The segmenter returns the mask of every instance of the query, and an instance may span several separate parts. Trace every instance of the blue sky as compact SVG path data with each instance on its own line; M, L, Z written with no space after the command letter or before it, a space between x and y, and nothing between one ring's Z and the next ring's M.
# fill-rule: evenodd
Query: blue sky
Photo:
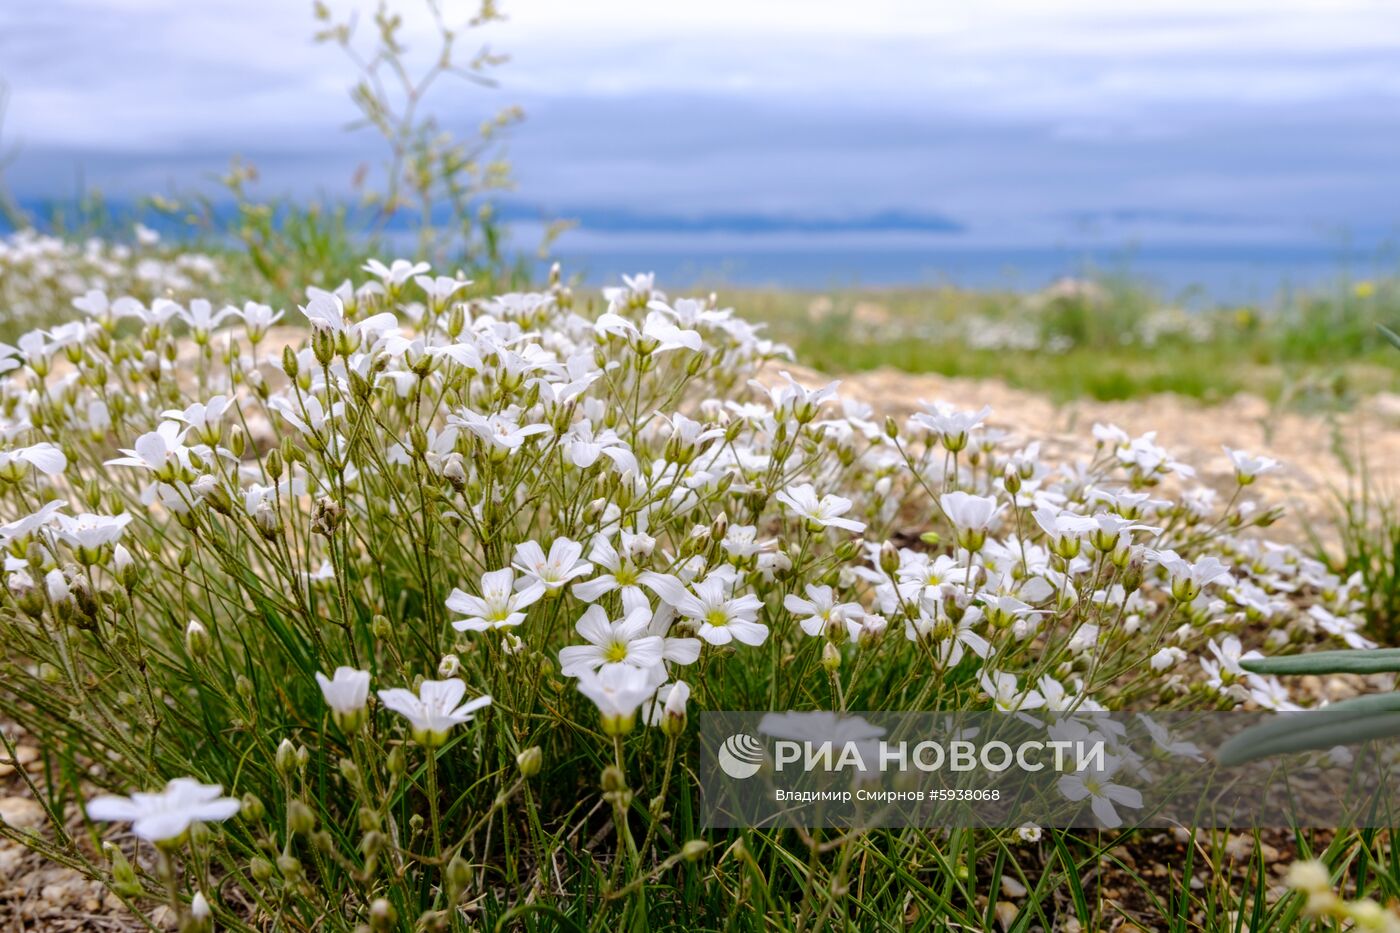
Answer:
M1355 0L981 0L974 4L936 0L710 0L704 3L603 0L500 0L509 21L481 31L481 38L512 57L494 91L462 87L434 99L444 116L469 126L505 104L522 104L528 118L509 138L523 202L550 212L620 211L627 216L832 219L896 212L951 220L957 234L890 230L891 243L937 236L962 243L1025 246L1078 242L1293 244L1390 238L1400 213L1400 4ZM117 194L196 187L237 151L259 162L269 191L342 191L355 164L373 153L368 137L347 135L349 71L334 49L312 46L310 6L291 0L49 0L0 6L0 73L12 89L5 139L23 146L8 175L22 195L65 195L78 176ZM426 19L409 17L409 40L422 35ZM644 226L629 235L638 244L656 235ZM768 232L766 242L807 235Z

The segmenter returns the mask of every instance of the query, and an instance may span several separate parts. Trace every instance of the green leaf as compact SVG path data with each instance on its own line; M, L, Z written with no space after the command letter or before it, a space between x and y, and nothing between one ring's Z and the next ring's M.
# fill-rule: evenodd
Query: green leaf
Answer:
M1357 744L1373 739L1400 736L1400 693L1386 693L1340 702L1321 709L1283 713L1234 736L1220 747L1216 757L1222 765L1231 766L1263 758L1297 752L1329 749L1336 746Z
M1393 345L1400 349L1400 335L1384 325L1378 324L1377 327L1381 334Z
M1245 660L1240 663L1244 669L1253 673L1286 675L1348 673L1363 674L1400 672L1400 648L1325 651L1278 657Z

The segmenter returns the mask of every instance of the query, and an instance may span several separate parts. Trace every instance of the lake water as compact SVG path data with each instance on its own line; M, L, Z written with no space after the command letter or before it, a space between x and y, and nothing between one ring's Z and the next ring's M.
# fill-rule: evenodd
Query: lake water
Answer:
M1393 250L1314 246L1202 246L1127 248L1093 247L857 247L835 249L817 246L768 248L751 244L678 249L665 245L571 244L566 234L554 252L566 269L591 285L615 282L621 273L655 271L662 285L673 290L729 285L786 287L808 289L954 284L969 287L1037 290L1063 276L1125 276L1147 284L1165 300L1193 303L1268 303L1291 291L1343 288L1359 280L1390 277L1400 273L1400 258Z

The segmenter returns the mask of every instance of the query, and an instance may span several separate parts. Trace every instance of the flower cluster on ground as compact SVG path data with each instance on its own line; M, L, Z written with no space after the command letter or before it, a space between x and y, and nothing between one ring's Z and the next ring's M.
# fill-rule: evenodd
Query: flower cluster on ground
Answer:
M466 282L401 259L367 264L363 281L307 290L304 306L288 310L78 288L71 321L51 323L0 349L0 402L5 712L50 747L72 750L84 784L102 789L83 811L112 844L87 864L137 909L170 900L188 924L449 927L464 916L550 899L580 857L576 841L610 833L607 882L591 909L635 913L678 898L674 874L699 871L709 843L694 826L691 710L1288 708L1296 701L1278 680L1244 672L1240 659L1294 642L1364 645L1356 585L1266 533L1280 515L1249 496L1277 465L1233 450L1234 489L1207 489L1151 435L1096 425L1097 453L1087 462L1051 462L1033 438L1005 436L988 413L933 399L903 424L781 372L788 351L716 299L671 298L647 274L627 278L593 307L555 279L544 292L478 296ZM85 859L80 841L63 837L63 857Z

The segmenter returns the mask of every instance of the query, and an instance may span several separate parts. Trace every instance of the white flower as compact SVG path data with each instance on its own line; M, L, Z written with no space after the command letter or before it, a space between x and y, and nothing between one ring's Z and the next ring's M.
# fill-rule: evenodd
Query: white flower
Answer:
M940 495L939 503L948 521L956 528L958 545L970 552L978 552L985 542L987 529L994 518L1006 506L998 504L995 498L986 496L974 496L961 490Z
M982 424L991 412L990 406L986 406L975 412L959 411L940 405L928 406L925 402L928 411L914 415L911 419L913 423L923 427L940 436L947 451L958 452L967 446L969 433Z
M514 567L482 574L480 586L481 596L472 596L455 587L445 603L447 608L468 618L453 621L452 626L459 631L482 631L520 625L526 617L523 610L544 596L547 587L541 582L528 583L516 592Z
M573 425L561 440L569 461L580 468L591 467L602 456L608 457L618 472L630 471L635 475L638 471L638 463L633 453L614 431L607 429L596 432L589 420L581 420Z
M1244 651L1240 641L1235 635L1228 635L1218 642L1213 639L1206 644L1214 659L1202 658L1200 663L1207 676L1207 683L1214 689L1219 690L1246 676L1240 662L1263 657L1257 650Z
M398 286L406 283L409 279L430 271L430 265L425 262L413 263L404 259L395 259L387 266L379 260L371 258L361 268L379 278L388 285Z
M1091 517L1097 527L1090 533L1090 543L1097 549L1105 553L1109 553L1128 543L1133 531L1146 531L1157 534L1161 531L1159 527L1138 523L1109 512L1099 512Z
M249 301L244 304L242 315L250 341L258 343L266 333L271 326L283 318L284 312L279 310L275 311L267 305Z
M351 732L363 719L371 678L371 673L346 666L336 667L333 678L328 678L318 671L314 676L322 692L324 700L343 729Z
M599 710L605 733L612 735L626 734L632 728L638 708L655 693L656 687L646 672L630 665L614 665L598 672L584 671L578 678L577 687Z
M701 651L701 640L691 637L670 635L676 616L676 609L663 601L657 611L653 613L648 599L640 590L630 589L622 591L621 598L624 615L629 615L635 611L645 611L649 620L647 629L648 633L661 639L663 661L688 666L697 660ZM664 665L657 671L664 674Z
M685 681L679 680L658 688L654 701L647 701L643 712L647 725L664 727L668 724L675 724L677 733L684 723L687 713L687 705L692 691Z
M1273 471L1279 466L1279 461L1266 456L1256 457L1242 451L1234 450L1222 444L1222 448L1229 458L1234 468L1237 480L1242 485L1249 485L1260 475Z
M1130 808L1141 808L1143 804L1141 793L1136 789L1113 783L1111 779L1117 766L1116 762L1110 759L1103 769L1086 769L1085 771L1061 776L1056 784L1061 793L1068 801L1077 802L1089 798L1091 810L1105 828L1114 829L1123 824L1115 808L1115 804Z
M182 320L198 335L196 339L201 338L231 316L239 316L240 312L235 308L227 307L217 312L213 312L211 303L203 298L190 301L188 309L179 308L175 315Z
M98 551L106 545L116 543L131 520L132 515L111 516L82 513L74 517L60 514L55 516L58 538L78 550L83 560L88 563L96 562Z
M994 672L989 674L984 672L980 677L980 682L984 691L994 702L997 709L1007 712L1040 708L1046 704L1042 695L1034 689L1020 690L1016 676L1006 672Z
M663 312L650 311L640 329L631 321L614 312L606 312L598 318L594 326L598 333L619 335L629 338L643 353L660 353L677 349L688 349L698 353L704 348L701 336L697 331L680 328Z
M729 525L725 535L721 542L721 546L729 556L740 560L757 555L761 552L771 547L775 542L771 539L764 541L758 539L756 525Z
M458 279L444 276L433 276L414 274L414 280L433 302L441 306L458 291L472 284L469 280ZM391 267L389 274L391 278L395 275Z
M1200 762L1203 758L1198 746L1188 741L1180 741L1172 739L1170 731L1147 714L1140 713L1136 716L1151 737L1156 746L1170 755L1189 758Z
M55 568L48 571L45 575L45 589L51 603L58 604L66 603L71 597L71 589L68 580L61 569Z
M626 613L625 618L610 621L605 610L600 605L591 605L576 624L576 632L586 640L588 645L573 645L562 648L559 653L561 673L567 676L579 676L585 672L593 672L613 666L629 666L651 672L661 664L663 653L663 639L648 632L652 617L649 607L639 606Z
M840 629L853 641L859 637L861 627L859 618L864 613L859 603L836 603L831 586L807 584L805 590L808 598L804 599L796 594L788 594L784 600L784 607L800 619L799 624L806 634L813 637L823 636L832 627Z
M347 335L372 339L397 327L398 321L391 312L382 312L359 322L350 322L346 316L344 302L339 295L319 291L301 308L314 330L325 332L338 336Z
M231 399L223 395L217 395L202 403L193 403L184 409L174 409L163 411L160 417L184 423L197 433L207 434L212 431L216 435L217 429L232 405ZM205 436L206 442L213 442L213 437Z
M49 442L42 442L31 446L0 452L0 477L16 481L23 477L25 467L30 466L49 477L61 475L67 467L67 458L59 446Z
M1169 646L1161 649L1152 656L1149 663L1151 668L1154 672L1161 673L1177 665L1187 657L1186 652L1177 647Z
M730 596L730 582L718 575L712 575L705 580L695 584L693 595L687 592L673 604L679 613L696 624L698 637L713 645L724 645L734 641L753 646L760 644L768 637L769 628L755 619L763 604L756 596L749 594L736 598Z
M671 594L670 603L681 599L685 587L674 577L649 571L639 571L633 561L633 557L650 548L642 548L640 543L652 540L644 535L634 535L624 531L621 535L623 547L620 553L605 535L595 535L588 556L593 565L607 571L591 580L576 583L572 589L573 595L586 602L593 602L618 589L625 600L630 593L641 595L640 585L659 593L663 589Z
M551 429L548 425L535 423L522 426L509 416L498 412L487 416L468 410L463 410L448 417L448 424L464 428L488 444L493 453L500 457L506 456L520 448L530 436L550 433Z
M1047 536L1051 551L1066 560L1073 559L1080 552L1083 537L1096 529L1098 525L1092 518L1077 513L1049 508L1038 508L1033 514L1034 519Z
M473 719L475 712L489 705L492 701L490 696L484 696L462 703L467 684L459 678L445 680L425 680L421 683L418 694L403 688L380 690L378 694L384 706L409 720L412 738L418 743L429 746L439 746L446 741L448 732L453 726L465 723Z
M130 797L100 796L87 803L86 812L93 820L131 822L133 834L144 840L159 843L179 839L193 823L222 821L235 815L241 807L237 799L222 796L222 786L203 784L192 778L184 777L171 780L162 791L153 793L134 793Z
M986 658L990 652L990 644L973 628L983 620L981 610L977 607L969 607L955 625L942 611L938 601L927 594L937 591L928 590L919 600L919 609L916 614L906 617L905 626L906 639L913 641L929 638L936 647L938 661L943 668L957 667L968 648L979 657Z
M516 545L514 566L524 576L516 585L522 587L534 582L544 585L549 593L557 592L572 579L592 573L593 565L581 559L582 544L563 537L553 540L547 558L540 545L533 540Z
M184 445L183 440L188 427L173 421L164 421L153 431L142 434L131 449L122 448L121 452L127 456L106 460L105 465L115 465L130 466L151 471L159 478L170 476L175 468L186 466L189 461L189 448Z
M1228 585L1233 582L1229 568L1213 555L1207 556L1194 563L1184 560L1171 550L1152 552L1148 555L1169 572L1173 597L1183 603L1191 603L1207 585L1218 582Z
M816 527L836 527L857 533L864 532L865 523L839 517L851 510L852 500L833 495L818 496L814 487L810 482L788 487L774 498Z
M801 423L805 423L813 419L821 405L834 396L840 384L837 380L815 390L808 389L800 384L786 371L781 371L780 375L787 385L767 387L755 380L750 380L750 385L768 393L774 415L792 416Z
M52 524L66 505L61 501L55 500L47 503L35 512L0 526L0 544L7 545L11 542L24 539L35 530Z

